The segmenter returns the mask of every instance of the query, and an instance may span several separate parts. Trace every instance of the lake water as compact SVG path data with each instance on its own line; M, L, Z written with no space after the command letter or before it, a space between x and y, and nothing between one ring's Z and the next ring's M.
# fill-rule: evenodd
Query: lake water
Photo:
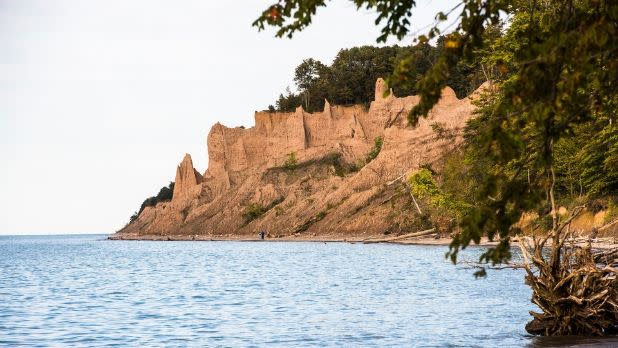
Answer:
M454 266L443 258L447 247L374 244L267 242L186 242L108 241L105 236L82 235L45 237L0 237L0 346L196 346L257 347L336 346L477 347L565 346L618 346L618 340L566 339L557 340L533 338L523 331L531 309L530 290L523 282L523 270L490 270L487 279L475 280L469 267ZM476 259L482 248L469 248L463 258Z

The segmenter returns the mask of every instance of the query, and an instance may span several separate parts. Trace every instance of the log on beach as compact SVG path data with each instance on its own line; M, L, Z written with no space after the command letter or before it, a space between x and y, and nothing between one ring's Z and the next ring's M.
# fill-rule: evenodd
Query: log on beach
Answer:
M436 228L432 228L427 230L406 234L392 237L379 239L369 239L363 240L363 244L382 243L396 241L404 239L412 238L434 234L436 230Z

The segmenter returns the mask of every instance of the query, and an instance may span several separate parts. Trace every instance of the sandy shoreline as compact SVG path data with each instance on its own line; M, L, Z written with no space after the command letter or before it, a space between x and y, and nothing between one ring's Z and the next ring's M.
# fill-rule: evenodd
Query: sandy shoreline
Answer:
M452 238L418 237L406 239L389 240L383 236L352 236L348 237L336 236L287 236L276 238L267 238L261 241L257 236L237 235L148 235L120 234L115 234L107 238L111 240L161 241L208 241L215 242L219 241L223 242L227 241L246 242L300 242L333 243L342 243L385 244L414 245L425 245L448 246ZM618 238L599 238L594 240L591 245L593 249L607 249L618 248ZM479 244L472 244L469 246L496 246L497 242L483 238ZM517 245L515 239L513 246Z
M352 236L348 237L336 236L286 236L275 238L267 238L260 240L257 236L237 235L196 235L192 236L188 235L143 235L121 234L115 234L107 238L111 240L135 240L158 241L226 241L249 242L308 242L341 243L359 243L374 244L378 243L401 244L441 245L450 245L451 238L443 238L425 237L392 241L385 240L383 236L374 236L366 237ZM495 245L495 242L483 241L480 245Z

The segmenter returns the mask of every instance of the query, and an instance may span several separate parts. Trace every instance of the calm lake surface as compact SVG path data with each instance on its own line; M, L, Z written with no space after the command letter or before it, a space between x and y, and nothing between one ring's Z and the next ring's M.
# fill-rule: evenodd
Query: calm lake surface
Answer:
M523 270L490 270L487 279L475 280L470 267L454 266L443 258L447 247L332 243L258 242L187 242L109 241L102 235L0 237L0 346L219 346L240 347L251 346L286 347L306 346L507 347L536 346L618 346L618 340L575 339L548 340L530 337L524 330L531 309L530 290L523 282ZM482 248L469 248L461 258L476 260Z

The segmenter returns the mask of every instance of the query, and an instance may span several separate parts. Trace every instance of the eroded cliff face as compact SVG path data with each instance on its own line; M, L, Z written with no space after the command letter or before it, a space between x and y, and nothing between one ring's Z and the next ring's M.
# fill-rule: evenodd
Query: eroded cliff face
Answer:
M202 176L194 169L190 156L186 155L177 170L173 201L144 209L135 221L118 232L122 235L138 237L147 235L220 236L253 234L264 229L272 237L295 235L328 236L360 236L381 234L393 226L393 204L387 204L408 174L425 164L436 163L443 155L461 143L461 130L473 114L472 96L459 100L450 88L445 89L439 102L425 119L421 119L416 127L407 127L407 113L420 99L415 96L397 98L391 94L384 98L385 84L380 78L376 84L375 99L367 110L360 106L331 106L327 101L321 113L307 113L300 106L294 113L256 112L254 128L229 128L218 123L212 127L207 138L209 166ZM375 159L354 172L338 170L337 166L361 163L372 148L376 137L383 137L382 150ZM268 209L263 215L247 223L242 214L252 204L258 204ZM292 152L299 164L292 167L282 166ZM433 123L449 133L448 137L440 136L431 128ZM340 157L337 163L332 162L333 153Z
M177 168L173 196L177 200L185 199L187 195L189 198L195 196L195 194L199 192L199 185L202 183L203 179L202 175L194 168L190 154L185 154L185 156Z

